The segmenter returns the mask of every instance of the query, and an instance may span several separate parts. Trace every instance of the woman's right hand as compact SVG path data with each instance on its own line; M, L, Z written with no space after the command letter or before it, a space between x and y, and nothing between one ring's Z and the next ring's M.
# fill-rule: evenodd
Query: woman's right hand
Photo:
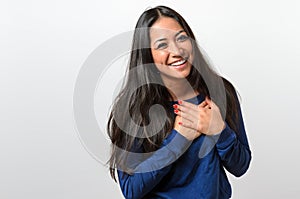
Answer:
M187 139L189 140L193 140L201 135L201 133L193 129L186 127L182 125L179 124L185 122L182 120L184 120L181 116L177 115L175 119L174 126L173 128L179 133Z

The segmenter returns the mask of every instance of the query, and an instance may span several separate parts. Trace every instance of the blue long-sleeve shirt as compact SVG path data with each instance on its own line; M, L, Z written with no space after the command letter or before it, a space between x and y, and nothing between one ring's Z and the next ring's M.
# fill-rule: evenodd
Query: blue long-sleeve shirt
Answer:
M189 141L178 132L173 129L161 145L160 149L151 154L151 156L136 166L133 174L128 174L118 169L118 177L120 186L124 196L128 199L151 198L158 198L175 199L179 198L200 199L226 199L231 197L231 187L225 172L224 168L232 174L238 177L244 174L248 169L251 158L251 154L245 130L240 106L238 106L239 121L238 128L239 132L235 133L225 121L226 127L221 133L215 136L207 136L203 134L191 142ZM197 98L185 100L198 105L204 100L204 96L198 94Z

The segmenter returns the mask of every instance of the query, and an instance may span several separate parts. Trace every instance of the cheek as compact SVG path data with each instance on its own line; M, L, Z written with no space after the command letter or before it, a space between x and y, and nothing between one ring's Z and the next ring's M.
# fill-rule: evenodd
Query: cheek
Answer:
M159 64L165 64L167 61L167 53L163 51L152 51L152 54L154 63Z
M194 58L194 54L192 50L189 60L189 61L192 65L193 64Z
M190 55L189 61L192 63L193 63L194 57L194 52L192 44L188 45L187 48L188 52Z
M188 45L185 46L185 48L191 56L192 54L193 56L193 47L191 43L190 42L186 44Z

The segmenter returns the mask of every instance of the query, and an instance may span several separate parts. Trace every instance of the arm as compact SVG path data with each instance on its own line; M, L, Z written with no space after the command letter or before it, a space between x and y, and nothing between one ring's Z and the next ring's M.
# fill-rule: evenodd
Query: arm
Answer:
M251 153L247 139L242 116L239 102L235 92L235 98L237 106L238 118L239 118L237 123L238 131L236 134L223 119L221 115L220 110L216 104L211 100L206 97L206 98L201 104L197 105L183 101L179 101L179 105L175 105L177 109L176 114L181 116L184 120L185 119L182 125L188 128L190 128L207 135L210 139L211 137L216 146L217 151L225 168L235 176L240 176L244 174L247 170L249 166L251 158Z
M238 130L237 134L231 129L227 123L225 128L219 135L213 136L217 140L216 147L219 155L225 168L231 173L237 177L243 175L247 170L249 166L251 159L251 153L248 142L244 125L243 119L239 102L237 100L239 121L238 126Z
M132 175L124 172L118 169L118 174L119 182L121 189L125 198L132 198L136 199L144 197L148 193L155 187L170 170L173 162L177 160L185 151L189 146L192 143L184 137L174 129L173 129L166 139L163 142L159 150L152 153L150 157L140 163L134 170Z

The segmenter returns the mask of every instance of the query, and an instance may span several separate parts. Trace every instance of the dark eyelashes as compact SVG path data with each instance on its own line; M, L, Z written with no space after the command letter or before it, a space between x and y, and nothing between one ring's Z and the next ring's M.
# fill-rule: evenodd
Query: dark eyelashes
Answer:
M182 36L179 36L177 40L180 41L184 41L188 39L188 36L184 35L180 35Z
M190 38L186 35L179 35L181 36L177 37L176 41L179 42L183 42L189 39ZM164 43L159 43L156 48L157 49L163 49L167 47L167 43L163 42Z
M166 46L168 45L165 43L160 43L157 47L157 49L160 49L165 47Z

